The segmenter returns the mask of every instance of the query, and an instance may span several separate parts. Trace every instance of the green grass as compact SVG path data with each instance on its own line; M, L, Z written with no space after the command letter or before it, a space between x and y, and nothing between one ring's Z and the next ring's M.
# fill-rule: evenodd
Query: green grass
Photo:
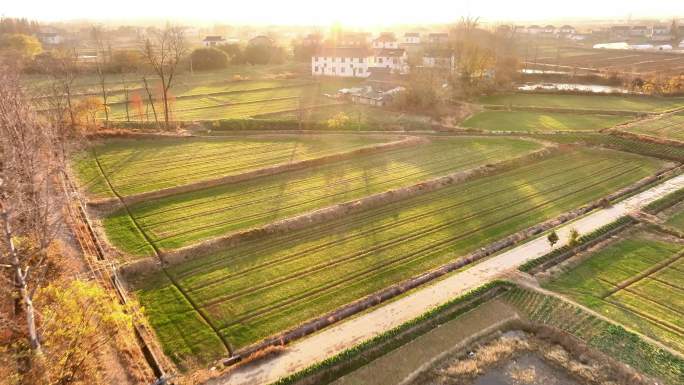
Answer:
M637 123L629 127L629 131L639 134L643 134L663 138L684 141L684 115L672 115L653 120L649 120Z
M684 352L684 316L684 259L681 259L618 291L616 285L647 271L659 263L677 256L683 245L653 239L651 233L641 232L614 243L599 251L573 269L547 284L547 288L566 294L595 310L625 325L661 341L667 345Z
M678 210L674 213L667 219L666 224L679 230L684 232L684 207L680 206Z
M424 130L431 129L431 119L427 116L417 115L404 113L381 108L352 104L342 104L304 110L302 114L302 121L315 123L326 122L334 116L341 113L349 117L349 129L378 130ZM263 117L269 119L299 120L299 111L292 111L283 113L269 114Z
M349 216L310 228L251 241L170 268L169 272L234 346L240 348L388 286L436 267L514 232L606 195L651 173L661 165L659 161L610 151L578 150L569 152L497 175L477 179L403 201ZM149 302L169 303L168 295L153 286L147 286L140 291L144 305ZM186 337L187 343L197 344Z
M684 98L665 98L641 96L587 95L538 94L530 94L517 93L513 94L502 94L487 96L480 98L480 103L488 105L522 106L536 107L559 108L571 110L575 109L592 110L613 110L643 112L656 112L684 106Z
M625 363L645 374L664 381L665 384L676 385L681 384L684 377L684 360L657 346L646 342L637 335L628 331L623 328L596 317L571 304L557 298L519 288L514 288L503 296L532 321L559 329L573 335L586 343L591 347L597 349L607 355Z
M597 115L562 113L551 113L520 111L485 111L477 114L464 121L462 126L497 131L596 131L629 121L629 117L613 115Z
M117 193L123 196L140 193L242 173L277 164L309 159L391 140L357 136L311 137L281 137L212 138L126 139L107 140L103 143L94 147L103 169ZM108 197L113 195L102 176L90 151L85 151L77 156L73 163L81 184L92 197Z
M539 144L529 141L505 138L447 138L435 139L430 143L387 151L298 171L231 184L144 202L130 207L132 214L144 230L158 247L164 249L177 248L234 231L242 230L338 203L349 201L391 189L410 185L435 177L518 156L539 148ZM140 233L128 231L127 226L121 226L120 222L125 216L119 212L104 221L110 240L122 249L133 254L140 251Z

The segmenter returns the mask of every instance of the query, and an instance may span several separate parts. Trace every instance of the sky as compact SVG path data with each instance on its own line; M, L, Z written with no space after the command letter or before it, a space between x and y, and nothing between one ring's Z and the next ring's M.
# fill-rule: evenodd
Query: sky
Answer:
M0 15L8 17L23 17L46 21L89 19L103 21L177 20L234 23L243 24L314 25L328 25L334 23L358 26L443 23L452 22L462 16L477 16L486 21L523 21L585 18L598 19L661 18L684 17L684 0L459 0L206 0L183 1L179 0L118 0L102 2L87 0L3 0L0 6Z

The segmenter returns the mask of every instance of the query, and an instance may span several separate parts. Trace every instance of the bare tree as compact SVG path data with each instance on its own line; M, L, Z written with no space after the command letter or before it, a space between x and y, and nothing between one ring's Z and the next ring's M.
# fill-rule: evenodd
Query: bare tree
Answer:
M59 127L38 118L24 94L18 76L9 68L0 68L0 262L0 284L9 290L0 290L6 296L2 300L15 302L13 318L19 325L23 324L30 347L38 353L42 348L36 324L36 316L33 304L33 294L43 283L51 265L49 249L61 228L61 206L63 202L63 189L59 178L63 170L64 160L64 147L59 145L63 141L64 134Z
M65 49L54 51L42 64L44 71L52 78L51 89L48 93L53 96L58 97L49 99L49 103L53 103L51 110L63 111L67 115L72 126L76 126L77 122L74 110L73 95L73 91L74 83L79 74L80 70L75 49L70 49Z
M109 123L108 96L106 85L106 71L105 67L107 63L107 56L108 52L105 46L105 39L104 34L101 28L93 25L92 30L92 36L96 45L96 71L100 85L105 121L104 126L107 127Z
M182 27L168 25L160 30L151 31L149 35L143 42L142 52L155 74L159 77L162 84L161 88L165 127L169 128L170 113L169 104L169 91L173 85L173 81L178 69L179 64L187 51Z

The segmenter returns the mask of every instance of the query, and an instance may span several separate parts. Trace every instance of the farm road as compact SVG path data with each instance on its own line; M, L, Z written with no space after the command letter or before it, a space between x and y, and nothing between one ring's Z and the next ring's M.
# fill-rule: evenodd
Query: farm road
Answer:
M490 281L494 280L511 271L529 260L540 257L552 250L544 235L474 265L465 271L454 274L431 285L417 289L408 295L328 328L295 342L288 346L287 350L275 358L239 368L223 376L208 382L213 385L253 385L270 383L337 354L394 327L419 316L429 310ZM571 229L576 229L581 234L586 234L642 207L655 200L684 187L684 175L680 175L616 204L609 208L597 210L575 221L560 227L556 230L561 240L557 245L561 246L567 242Z

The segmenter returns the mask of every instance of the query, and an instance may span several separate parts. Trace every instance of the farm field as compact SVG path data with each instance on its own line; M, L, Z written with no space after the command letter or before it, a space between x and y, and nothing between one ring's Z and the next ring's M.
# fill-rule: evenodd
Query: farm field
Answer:
M516 139L500 138L444 138L410 147L399 148L292 172L209 188L197 191L139 203L130 207L130 212L155 245L162 249L173 249L238 230L242 230L313 210L395 188L412 185L424 180L518 156L542 147L538 143ZM138 232L129 232L129 215L123 209L104 220L109 239L115 240L117 247L135 255L141 242Z
M596 131L629 121L629 117L614 115L597 115L562 113L550 113L523 111L489 111L479 112L463 122L461 126L495 131L521 131L525 132L564 131Z
M653 159L606 150L588 150L576 149L496 175L477 179L326 223L312 228L251 241L170 268L166 271L235 350L400 281L441 265L493 241L605 195L653 173L663 163ZM157 278L140 278L136 291L141 303L153 314L172 314L176 317L195 317L189 308L180 312L172 294L176 289L160 273ZM173 357L177 352L198 350L204 342L179 328L185 321L167 322L168 316L149 318L168 354Z
M399 139L390 137L354 136L350 135L298 137L283 135L279 136L227 137L223 138L115 139L105 141L93 147L103 171L118 194L124 196L208 180L241 173L278 164L309 159L344 151L348 151L371 145ZM84 151L73 163L73 167L79 177L82 187L93 197L112 197L112 192L100 172L92 152Z
M547 288L568 295L587 306L618 322L652 337L677 350L684 352L684 260L682 255L684 244L667 241L648 231L641 231L635 234L630 235L596 252L589 258L573 269L547 284Z
M666 220L665 224L683 232L684 232L684 205L680 204L675 206L674 210L669 216Z
M345 115L350 119L348 124L350 129L391 130L403 129L412 130L431 129L431 119L426 116L416 115L378 108L354 104L342 104L304 110L302 114L302 120L305 122L325 122L336 115L341 113ZM282 119L287 120L295 120L299 119L299 111L292 111L290 112L263 115L258 117L278 120Z
M648 135L668 139L684 141L684 115L669 115L656 119L639 122L630 126L627 130L634 133Z
M497 105L519 107L543 107L548 108L594 110L610 110L640 112L660 112L684 106L684 98L680 97L664 98L641 96L623 96L607 95L603 96L589 95L536 94L512 93L514 94L501 94L481 97L479 103L486 105Z

